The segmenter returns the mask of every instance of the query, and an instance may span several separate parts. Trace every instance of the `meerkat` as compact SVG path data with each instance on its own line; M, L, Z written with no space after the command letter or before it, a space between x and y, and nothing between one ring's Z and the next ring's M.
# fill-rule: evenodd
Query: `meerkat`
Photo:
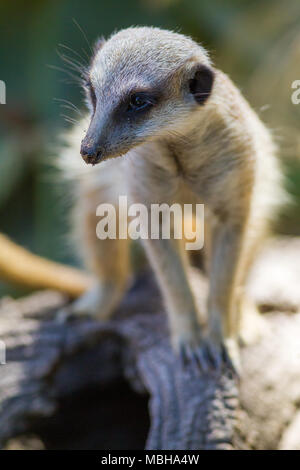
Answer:
M74 218L74 229L87 266L96 274L99 283L76 302L73 309L76 314L90 313L102 320L108 319L127 289L131 271L129 260L129 239L97 239L96 232L97 221L96 208L100 203L114 204L118 216L118 197L125 194L133 202L143 203L147 208L154 204L183 204L188 201L205 204L205 223L207 227L205 245L209 246L209 292L207 306L207 330L199 325L200 314L191 287L188 275L189 262L181 240L169 239L144 239L143 245L157 278L165 303L168 316L171 341L176 351L189 361L195 361L203 366L209 362L219 366L226 356L225 351L235 360L242 310L243 288L248 270L256 250L267 231L269 222L282 198L281 178L276 156L276 149L269 132L229 78L214 66L206 50L190 38L183 35L153 27L133 27L113 34L109 39L98 41L86 75L85 87L88 110L85 119L69 134L68 145L61 155L61 160L66 176L78 182L72 186L75 195ZM88 122L87 131L82 130ZM80 151L82 159L76 158Z

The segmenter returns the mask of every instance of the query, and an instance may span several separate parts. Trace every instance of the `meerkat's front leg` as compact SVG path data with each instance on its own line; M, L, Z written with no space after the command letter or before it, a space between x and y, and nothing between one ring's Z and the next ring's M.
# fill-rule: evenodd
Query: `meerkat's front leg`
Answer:
M199 317L195 301L188 278L186 254L183 249L182 244L183 240L165 239L146 239L144 242L148 256L158 279L160 287L162 291L167 310L172 344L177 353L180 353L182 358L189 361L197 361L201 367L204 361L201 355L201 347L203 342L203 338L199 321Z

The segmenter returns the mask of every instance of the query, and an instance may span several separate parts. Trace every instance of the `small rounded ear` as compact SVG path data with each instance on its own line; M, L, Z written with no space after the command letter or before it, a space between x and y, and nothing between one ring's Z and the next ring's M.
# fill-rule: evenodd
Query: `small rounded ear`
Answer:
M201 105L203 105L209 97L211 93L213 85L214 79L214 71L206 65L200 64L194 68L193 73L193 78L189 80L189 89L195 100L195 101Z

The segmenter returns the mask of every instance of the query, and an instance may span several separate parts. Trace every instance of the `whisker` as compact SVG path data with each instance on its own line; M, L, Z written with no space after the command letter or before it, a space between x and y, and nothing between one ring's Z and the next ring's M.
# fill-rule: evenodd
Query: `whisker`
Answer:
M60 117L64 118L65 121L71 124L73 124L73 125L78 123L78 120L74 119L69 116L65 114L60 114Z
M58 98L54 98L54 102L55 101L63 103L65 103L60 106L74 111L78 114L82 116L82 113L76 105L69 101L65 99Z
M58 43L58 46L67 50L71 52L75 55L82 61L82 65L84 65L84 63L86 60L86 58L84 57L76 51L70 47L64 44L60 43L59 45ZM88 65L87 61L85 65Z
M84 75L85 73L86 67L81 63L75 59L73 59L65 54L61 53L57 48L57 53L60 58L67 64L69 65L70 69L74 71L79 72L80 75Z
M63 82L66 83L74 84L82 86L84 82L84 80L83 78L76 75L69 70L65 68L49 64L47 64L47 67L51 68L51 69L59 71L65 73L67 76L73 80L67 81Z
M66 104L61 104L60 107L64 109L71 110L69 111L77 112L78 115L82 115L82 113L80 111L76 110L71 106Z
M72 66L77 68L80 69L80 70L85 68L85 67L82 62L81 62L77 59L67 55L68 54L62 53L58 50L59 54L60 57L65 61Z
M78 27L79 30L82 34L89 48L91 53L93 54L93 50L87 37L85 33L82 28L76 20L74 17L72 20L74 24Z
M85 55L87 59L88 63L90 63L90 56L84 48L81 48L82 51Z

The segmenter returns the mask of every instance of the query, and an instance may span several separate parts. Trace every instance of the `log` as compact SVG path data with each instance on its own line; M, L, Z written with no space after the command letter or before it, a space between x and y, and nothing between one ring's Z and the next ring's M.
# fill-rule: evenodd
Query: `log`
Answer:
M224 449L300 449L300 333L299 292L297 264L300 260L300 241L296 239L273 240L266 246L252 272L248 287L249 296L263 312L261 335L258 341L241 349L242 369L239 379L226 364L218 371L211 369L205 373L191 366L182 366L170 347L166 317L159 292L152 274L147 272L139 275L110 322L101 323L89 318L65 321L62 312L69 307L68 299L56 291L42 291L18 300L3 298L0 303L0 339L6 350L5 364L0 365L0 444L2 448L24 448L15 439L28 440L27 447L102 449L136 449L141 448L160 450L178 449L191 450ZM192 272L191 277L200 297L204 303L207 288L206 279L198 272ZM270 285L269 276L263 276L271 271L281 272ZM284 294L287 274L289 283L294 283ZM90 427L84 420L87 415L94 420ZM74 431L75 421L81 433L79 438ZM72 436L72 443L65 437ZM265 281L265 289L260 285Z

